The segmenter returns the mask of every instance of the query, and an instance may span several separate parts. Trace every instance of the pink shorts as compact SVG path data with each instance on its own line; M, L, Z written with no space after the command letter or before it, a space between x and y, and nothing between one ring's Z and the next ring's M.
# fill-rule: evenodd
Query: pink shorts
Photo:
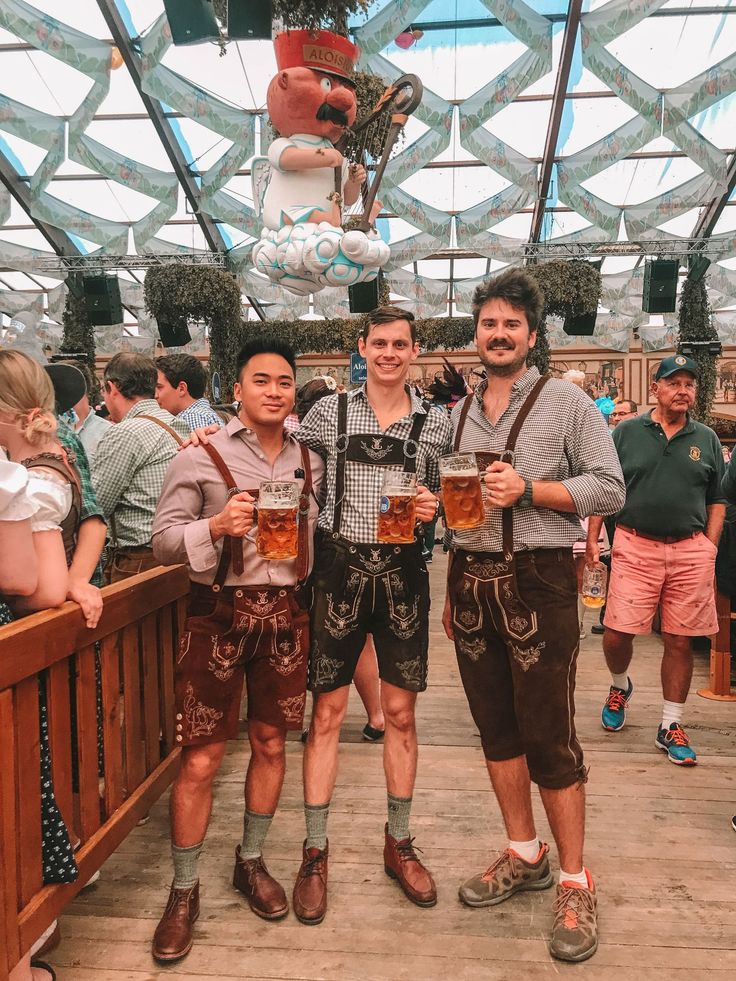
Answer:
M706 636L716 633L718 626L714 587L716 546L702 533L675 543L667 544L638 536L619 527L615 534L612 552L612 565L604 625L625 634L640 635L649 633L656 610L660 607L662 632L683 636Z

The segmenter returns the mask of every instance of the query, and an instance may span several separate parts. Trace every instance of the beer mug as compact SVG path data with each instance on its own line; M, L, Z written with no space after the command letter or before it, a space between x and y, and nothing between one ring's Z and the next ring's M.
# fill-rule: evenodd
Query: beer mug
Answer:
M584 570L581 589L581 596L583 604L589 608L599 609L606 603L606 596L607 574L605 566L592 567L586 566Z
M294 481L268 481L260 484L257 506L258 519L256 545L258 554L266 559L277 560L296 558L298 552L298 521L299 485Z
M484 504L476 456L471 451L440 456L439 465L446 528L455 530L470 529L482 525L484 521Z
M396 544L412 543L415 539L416 505L415 500L417 492L416 475L399 471L388 471L384 474L378 522L378 542Z

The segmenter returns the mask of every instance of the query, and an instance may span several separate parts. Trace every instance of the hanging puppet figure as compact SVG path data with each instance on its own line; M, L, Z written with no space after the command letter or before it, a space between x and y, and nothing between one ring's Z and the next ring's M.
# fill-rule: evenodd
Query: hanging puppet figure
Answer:
M356 204L367 175L362 165L349 165L335 145L356 120L357 103L351 77L359 55L358 48L347 39L327 31L314 32L299 30L281 33L274 40L278 73L270 82L266 101L271 122L280 135L270 146L267 157L256 158L252 167L254 200L257 213L262 213L264 227L251 255L256 269L291 292L303 295L330 286L347 286L374 279L389 257L391 251L372 226L368 232L353 230L345 232L342 226L342 206ZM382 205L375 201L368 217L371 226Z

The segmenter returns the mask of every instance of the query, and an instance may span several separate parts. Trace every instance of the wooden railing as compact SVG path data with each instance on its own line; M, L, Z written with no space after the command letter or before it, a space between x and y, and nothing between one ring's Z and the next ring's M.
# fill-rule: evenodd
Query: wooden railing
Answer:
M709 688L698 689L698 694L706 698L723 701L736 701L736 694L731 689L731 622L736 616L731 610L731 598L716 589L716 603L718 618L718 631L711 639L711 647L709 677Z
M179 752L175 747L173 706L175 650L184 615L184 600L190 585L185 567L156 569L104 589L103 615L96 629L88 631L77 604L27 617L0 629L0 981L7 981L10 970L117 847L171 782L177 769ZM50 746L55 796L71 837L81 843L76 853L80 877L72 884L43 886L42 879L39 717L39 679L46 678ZM101 687L101 718L104 770L101 777L98 761L98 683Z

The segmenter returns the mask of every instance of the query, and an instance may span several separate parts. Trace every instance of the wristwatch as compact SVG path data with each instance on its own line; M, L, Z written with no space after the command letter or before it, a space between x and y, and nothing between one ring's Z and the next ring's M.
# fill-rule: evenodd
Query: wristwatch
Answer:
M532 480L524 478L525 487L523 492L517 502L517 506L523 508L529 508L533 506L533 489Z

